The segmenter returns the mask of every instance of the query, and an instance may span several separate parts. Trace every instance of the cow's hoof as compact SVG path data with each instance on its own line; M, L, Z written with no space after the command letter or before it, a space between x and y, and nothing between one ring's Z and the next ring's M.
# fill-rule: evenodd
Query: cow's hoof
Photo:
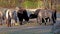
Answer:
M23 25L21 22L20 25Z
M40 26L42 23L39 23Z
M19 24L22 25L24 24Z
M46 26L46 23L45 24Z

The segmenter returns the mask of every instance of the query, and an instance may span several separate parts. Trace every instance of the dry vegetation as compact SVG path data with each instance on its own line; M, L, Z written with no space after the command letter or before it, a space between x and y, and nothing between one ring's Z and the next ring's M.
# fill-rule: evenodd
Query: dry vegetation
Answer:
M46 7L51 8L55 7L59 12L60 10L60 4L59 0L0 0L0 7L11 8L13 8L17 6L21 6L25 8L33 9L34 7L34 9L39 8L40 8L44 7L42 8Z

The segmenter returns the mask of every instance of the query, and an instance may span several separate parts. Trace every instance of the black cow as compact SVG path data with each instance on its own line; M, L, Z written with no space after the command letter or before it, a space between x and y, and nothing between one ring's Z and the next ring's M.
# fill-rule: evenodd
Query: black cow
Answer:
M26 20L24 21L29 21L29 18L27 14L27 12L24 8L24 10L19 10L17 13L18 19L19 17L20 24L21 26L24 18Z
M26 20L24 21L29 21L29 18L26 10L24 10L23 13L23 18Z

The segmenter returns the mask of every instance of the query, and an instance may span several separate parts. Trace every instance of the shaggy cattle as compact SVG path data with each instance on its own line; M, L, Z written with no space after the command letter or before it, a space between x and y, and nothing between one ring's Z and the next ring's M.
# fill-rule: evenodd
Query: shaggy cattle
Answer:
M46 26L46 22L52 22L52 10L48 9L42 9L38 11L37 23L38 22L40 24L45 23ZM54 15L54 14L53 13L53 15Z
M31 19L37 18L35 19L37 19L37 23L41 24L44 23L45 23L46 26L46 22L52 22L53 20L53 24L55 22L56 14L56 12L51 11L53 10L47 9L38 9L32 14L28 15L28 13L26 9L24 9L20 8L17 13L18 18L20 22L20 25L22 25L23 19L28 22L30 18ZM55 17L55 18L54 19L54 17Z
M11 27L11 22L12 14L10 9L7 9L6 14L6 22L8 27Z
M17 15L19 19L20 23L21 26L24 18L26 20L24 21L29 21L29 18L26 10L24 9L25 10L20 9L19 11L18 9Z

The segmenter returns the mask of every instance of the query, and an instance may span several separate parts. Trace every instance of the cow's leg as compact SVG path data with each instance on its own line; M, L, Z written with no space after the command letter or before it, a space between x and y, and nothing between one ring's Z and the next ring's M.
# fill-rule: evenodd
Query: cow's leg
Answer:
M54 25L55 21L54 22L54 18L52 18L53 24L51 25Z
M46 26L46 18L44 18L44 23Z
M47 22L50 22L50 17L48 17L47 20Z
M10 27L11 27L11 24L8 20L7 22L7 26Z
M9 19L8 22L9 27L11 27L11 19Z
M6 19L6 23L9 28L9 21L10 20Z
M15 23L17 23L17 18L15 18Z
M48 17L46 18L45 19L45 26L47 22L50 22L50 18Z
M43 22L42 21L42 18L40 18L40 26Z
M39 17L37 17L37 24L38 22L41 26L41 18Z
M24 19L19 19L20 23L20 25L23 25L23 22L22 24L23 20Z
M50 22L50 18L48 18L48 22Z
M49 17L51 25L53 25L53 19L50 15L50 19Z
M42 17L38 17L38 22L41 26L42 22Z
M11 27L11 21L9 24L9 27Z
M29 20L28 16L27 18L24 18L27 23Z
M53 19L53 23L56 23L54 17Z
M38 24L38 17L36 19Z
M21 24L22 26L23 19L19 19L20 26Z
M42 19L42 23L44 23L45 22L43 18Z
M48 22L48 18L49 20L48 16L46 19L45 17L46 22Z
M37 17L37 23L39 23L39 17Z
M22 21L20 21L20 25L22 25Z
M46 18L45 20L45 26L46 24Z

